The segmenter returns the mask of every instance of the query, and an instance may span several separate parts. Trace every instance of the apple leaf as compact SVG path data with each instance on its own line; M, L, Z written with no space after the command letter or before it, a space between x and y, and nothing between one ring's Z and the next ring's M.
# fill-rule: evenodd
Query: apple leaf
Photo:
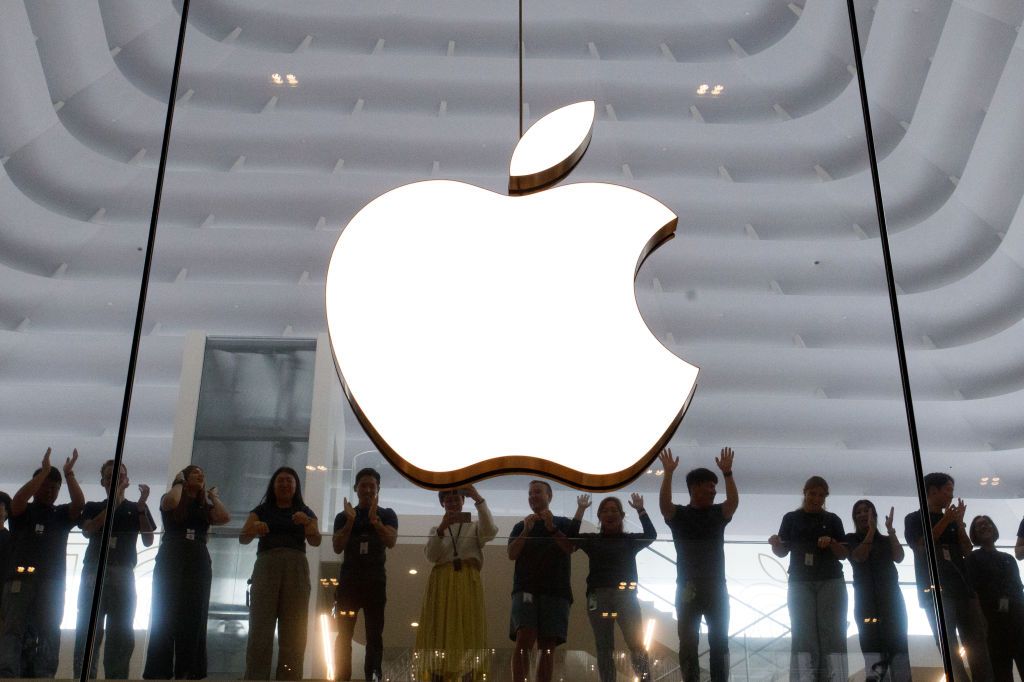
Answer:
M509 176L509 193L526 193L557 181L569 173L582 157L590 142L596 107L594 101L583 101L560 108L548 114L532 125L520 139L511 157Z

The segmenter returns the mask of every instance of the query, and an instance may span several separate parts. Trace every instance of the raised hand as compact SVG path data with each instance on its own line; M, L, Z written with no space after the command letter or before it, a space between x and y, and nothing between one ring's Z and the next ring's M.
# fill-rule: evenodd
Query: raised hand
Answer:
M150 487L145 484L139 484L138 486L140 493L139 499L137 504L139 508L144 508L147 502L150 492Z
M462 488L466 496L470 497L475 503L482 502L483 498L472 484L468 484Z
M375 495L369 507L368 516L369 520L372 525L376 525L379 521L378 512L378 501Z
M531 514L524 518L524 533L529 533L532 529L537 521L540 520L538 514Z
M577 505L579 510L584 510L590 507L592 503L590 494L582 494L577 497Z
M958 498L958 504L955 506L956 520L963 525L967 507L966 504L962 498Z
M720 452L720 456L715 458L715 463L723 474L727 474L731 473L733 465L734 453L730 447L723 447Z
M664 470L666 475L671 475L679 465L679 459L672 456L671 449L666 447L659 454L659 460Z
M63 470L65 478L72 472L79 456L77 449L73 449L72 457L66 459L65 463L63 466ZM50 451L48 448L44 461L48 464Z
M50 460L52 449L48 447L42 459L41 467L41 474L48 474L50 469L52 468Z
M894 518L894 507L891 507L889 512L885 519L885 527L889 535L893 535L895 533L893 524Z
M353 523L356 517L356 512L354 508L346 497L343 500L343 512L346 518L346 523L349 524Z
M632 493L629 500L628 504L633 508L639 513L644 511L644 499L640 494L636 493Z

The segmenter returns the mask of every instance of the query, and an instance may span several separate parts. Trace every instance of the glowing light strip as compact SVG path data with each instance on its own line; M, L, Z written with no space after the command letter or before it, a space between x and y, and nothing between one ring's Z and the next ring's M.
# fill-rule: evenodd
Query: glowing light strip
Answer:
M335 673L333 657L333 648L330 640L329 623L327 613L322 613L320 616L322 647L323 647L323 654L326 670L326 676L328 680L335 680Z

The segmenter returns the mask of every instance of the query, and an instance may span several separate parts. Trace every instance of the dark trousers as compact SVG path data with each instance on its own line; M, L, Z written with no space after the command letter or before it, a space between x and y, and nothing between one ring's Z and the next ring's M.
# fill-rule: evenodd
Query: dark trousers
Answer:
M651 679L647 654L643 646L643 631L642 614L635 590L623 590L616 588L597 588L588 595L588 615L594 633L600 682L615 682L617 674L614 658L614 625L618 624L630 653L632 665L637 679L643 682L647 682Z
M950 594L944 589L941 593L945 625L945 634L949 644L955 682L966 682L970 680L985 682L994 678L986 640L986 624L977 598ZM929 595L921 602L924 609L937 644L938 644L938 626ZM971 673L969 677L959 652L958 633L960 642L966 651Z
M729 617L729 599L726 583L722 581L690 581L677 586L676 603L678 625L680 670L684 682L700 682L698 651L701 617L707 622L710 653L710 678L712 682L725 682L729 676L729 646L728 639Z
M144 679L204 679L207 675L207 625L212 575L211 560L205 544L198 541L165 537L157 556L153 576L150 628L145 669L143 675Z
M350 582L339 586L336 597L336 618L338 629L335 651L339 669L351 669L352 649L351 645L358 613L362 609L365 618L366 648L364 663L365 680L383 679L382 669L384 616L386 601L386 583L382 582L357 584Z
M287 548L277 548L258 554L252 576L248 638L246 656L246 670L243 680L270 680L275 628L278 636L278 660L275 676L276 680L301 680L303 676L303 660L306 646L309 599L311 589L308 563L305 552Z
M911 679L911 670L908 651L906 606L897 584L882 586L855 583L855 617L858 629L860 646L865 662L866 680L882 682L905 682Z
M1007 602L1007 610L1000 611L997 604L986 605L982 608L987 624L987 644L995 682L1013 682L1013 666L1015 662L1019 673L1024 679L1024 602L1015 600Z
M127 679L135 642L133 623L137 598L133 567L108 564L106 568L98 617L98 625L92 651L99 653L105 635L106 645L103 650L104 670L106 679ZM84 661L86 640L94 592L97 586L95 567L89 566L83 571L79 592L73 667L75 678L80 677ZM95 678L97 674L98 655L93 654L89 677Z
M9 580L4 583L0 619L0 678L54 678L58 666L60 643L60 624L63 616L65 580L40 580L30 577L26 579Z

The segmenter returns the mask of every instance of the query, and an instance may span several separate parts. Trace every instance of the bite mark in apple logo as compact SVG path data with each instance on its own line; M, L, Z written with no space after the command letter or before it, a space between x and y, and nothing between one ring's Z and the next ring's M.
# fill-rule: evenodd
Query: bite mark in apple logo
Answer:
M580 183L549 187L570 172L589 146L596 105L590 100L563 107L537 121L520 140L511 159L508 197L460 182L439 180L417 182L390 190L361 209L342 232L331 258L326 285L327 322L337 370L350 404L373 443L402 474L420 485L440 489L508 472L542 475L588 490L617 489L640 474L675 432L695 391L698 369L678 358L653 336L639 313L633 284L643 259L674 234L678 217L660 202L638 191L608 183Z

